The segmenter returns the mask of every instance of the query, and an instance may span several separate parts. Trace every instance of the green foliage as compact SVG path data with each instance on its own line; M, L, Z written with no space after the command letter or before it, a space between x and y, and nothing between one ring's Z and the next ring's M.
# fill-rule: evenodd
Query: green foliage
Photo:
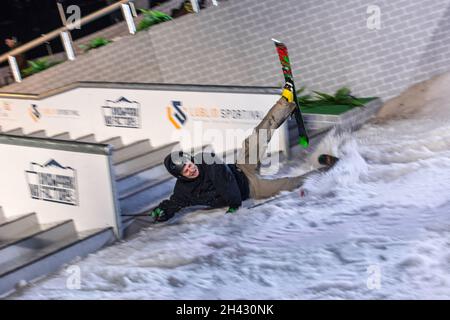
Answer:
M309 104L312 100L312 96L308 94L304 95L300 95L306 90L306 87L301 87L300 89L296 91L298 99L299 102L301 106L304 105Z
M49 61L45 58L41 58L33 61L28 61L29 67L22 70L21 72L24 77L40 72L49 68L61 62L62 61Z
M100 37L96 37L98 38L91 39L89 43L86 45L80 45L79 47L86 52L92 49L98 48L106 45L112 42L113 41Z
M156 24L167 21L172 20L172 17L162 12L155 10L138 9L143 13L143 19L142 19L137 27L137 31L141 31L147 29Z
M376 99L372 97L368 98L359 98L352 96L349 88L343 87L337 90L334 95L331 95L323 92L317 91L312 91L315 95L314 97L310 95L300 95L305 89L304 87L297 91L297 93L300 105L302 107L310 108L324 106L337 106L335 105L344 106L357 107L364 106L364 104L374 99Z

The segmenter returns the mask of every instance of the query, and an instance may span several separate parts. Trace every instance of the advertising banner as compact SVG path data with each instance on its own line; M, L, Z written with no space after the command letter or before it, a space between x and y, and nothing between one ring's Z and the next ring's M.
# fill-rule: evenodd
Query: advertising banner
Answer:
M129 85L92 83L88 85L81 83L56 93L41 97L0 94L0 124L3 132L22 127L25 134L40 130L46 130L48 136L69 132L72 140L86 135L94 134L98 142L114 137L120 136L125 144L149 138L152 146L157 147L178 141L183 149L196 148L210 144L216 152L230 151L241 147L242 142L252 131L279 98L279 92L272 88L212 87L205 86L161 85ZM275 132L268 151L287 151L287 127L284 125Z

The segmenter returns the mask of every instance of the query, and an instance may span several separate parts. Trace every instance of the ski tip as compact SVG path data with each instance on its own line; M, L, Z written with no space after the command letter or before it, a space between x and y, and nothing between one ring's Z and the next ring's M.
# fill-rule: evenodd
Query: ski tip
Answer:
M305 148L307 148L309 145L309 139L305 136L301 136L300 138L299 136L298 144L304 147Z

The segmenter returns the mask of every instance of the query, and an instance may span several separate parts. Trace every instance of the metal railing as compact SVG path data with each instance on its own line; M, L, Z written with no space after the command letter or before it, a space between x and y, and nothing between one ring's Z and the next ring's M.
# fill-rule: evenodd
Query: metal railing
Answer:
M70 31L80 24L80 26L99 18L104 16L119 8L122 4L126 4L131 0L121 0L116 3L90 14L85 17L81 18L80 21L68 24L50 32L25 44L6 53L0 56L0 63L7 61L9 56L18 55L45 43L48 41L60 36L61 32Z
M16 60L15 56L48 42L48 41L60 36L63 44L64 49L69 60L74 60L75 58L70 31L76 28L80 28L81 26L106 15L120 8L121 8L128 26L130 33L134 34L136 31L131 12L135 12L134 5L130 6L131 0L121 0L100 10L99 10L71 23L67 23L61 5L58 6L64 26L63 26L29 42L4 54L0 56L0 64L8 59L13 77L16 82L21 82L22 80L21 73Z

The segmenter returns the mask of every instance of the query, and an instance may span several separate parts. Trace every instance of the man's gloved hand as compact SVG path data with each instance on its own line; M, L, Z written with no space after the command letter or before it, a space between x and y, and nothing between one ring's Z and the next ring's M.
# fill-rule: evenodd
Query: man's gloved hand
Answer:
M231 213L231 214L236 212L238 209L239 208L230 207L229 208L226 212L227 213Z
M166 221L173 217L173 215L170 215L164 212L165 211L159 208L156 208L148 215L152 217L154 222L159 222Z
M159 208L156 208L152 211L151 211L149 215L153 218L157 218L158 217L164 212L163 210Z

